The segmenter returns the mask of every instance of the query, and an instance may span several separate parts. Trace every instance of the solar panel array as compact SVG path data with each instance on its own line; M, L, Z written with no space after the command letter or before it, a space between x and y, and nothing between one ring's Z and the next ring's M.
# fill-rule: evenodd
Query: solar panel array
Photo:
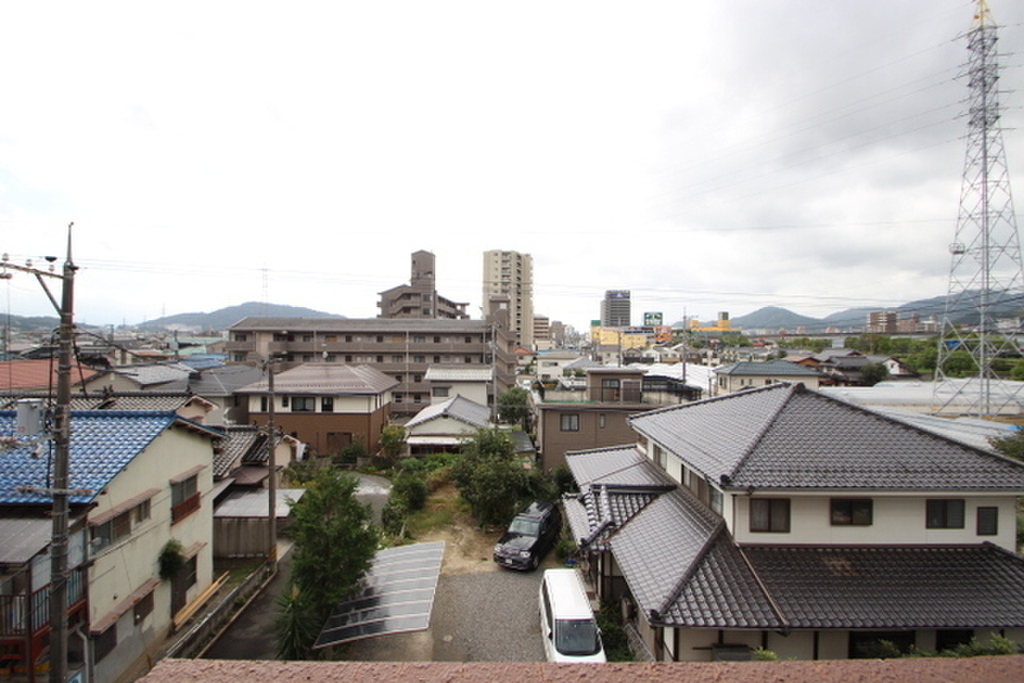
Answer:
M410 545L379 551L363 581L363 588L355 597L338 605L329 617L313 647L318 649L378 635L428 629L430 616L444 552L444 542L435 542Z

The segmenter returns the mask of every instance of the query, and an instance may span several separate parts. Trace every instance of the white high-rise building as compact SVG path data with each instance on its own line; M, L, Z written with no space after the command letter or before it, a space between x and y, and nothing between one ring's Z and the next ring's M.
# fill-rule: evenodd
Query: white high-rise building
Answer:
M532 256L513 251L491 250L483 253L483 314L485 318L492 314L492 308L498 308L505 304L509 309L509 319L518 339L518 344L533 350L534 340L533 326L534 322Z

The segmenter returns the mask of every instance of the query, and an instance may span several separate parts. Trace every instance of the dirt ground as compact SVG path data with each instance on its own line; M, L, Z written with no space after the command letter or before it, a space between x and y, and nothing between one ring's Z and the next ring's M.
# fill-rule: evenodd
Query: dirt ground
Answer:
M502 531L485 531L459 520L458 524L435 530L416 539L416 542L430 542L443 541L446 545L441 571L442 575L464 574L496 571L501 568L493 560L493 549Z

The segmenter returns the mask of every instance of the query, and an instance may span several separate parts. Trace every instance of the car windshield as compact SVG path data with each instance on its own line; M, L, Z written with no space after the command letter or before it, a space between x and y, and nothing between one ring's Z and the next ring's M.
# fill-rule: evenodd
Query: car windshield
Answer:
M561 653L566 655L577 656L593 655L600 651L601 647L600 640L596 624L593 619L579 619L573 620L556 620L555 639L555 647Z
M539 533L539 521L520 518L515 518L508 530L511 533L536 537Z

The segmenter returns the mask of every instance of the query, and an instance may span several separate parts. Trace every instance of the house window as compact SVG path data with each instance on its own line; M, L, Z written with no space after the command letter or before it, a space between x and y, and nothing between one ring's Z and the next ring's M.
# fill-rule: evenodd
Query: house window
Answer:
M232 354L232 361L237 363L241 363L246 361L247 357L247 353L243 352L240 352Z
M324 340L328 343L336 343L337 341L337 335L327 335Z
M654 459L658 466L664 469L667 463L665 454L664 449L657 445L654 445L653 449Z
M464 339L464 343L468 344L471 343L472 343L472 339L470 336L466 336Z
M998 534L998 507L979 507L977 510L977 535L982 536L993 536Z
M95 637L93 647L95 662L99 662L115 648L117 643L117 624L116 620L107 630Z
M433 358L433 363L438 364L441 362L441 357L438 355L434 355Z
M200 508L200 496L198 490L198 475L192 475L179 481L171 481L172 524L176 523Z
M719 490L713 487L709 487L710 508L717 514L721 515L723 507L723 493Z
M602 388L607 389L620 389L620 379L612 379L606 378L602 380Z
M579 414L564 414L560 416L560 431L568 431L575 432L579 431Z
M353 356L351 355L345 355L345 362L348 363L352 363L353 360Z
M391 362L394 363L399 363L403 362L403 357L400 355L392 355L391 358Z
M328 353L324 355L325 361L325 362L332 363L336 362L337 360L337 355L332 353Z
M281 405L286 408L289 407L289 400L290 400L288 395L283 395L281 401Z
M302 357L302 361L307 363L312 362L314 357L313 354L303 354Z
M434 336L433 338L433 342L436 343L441 343L441 337L439 336Z
M377 335L376 338L376 342L379 343L383 343L384 339L383 335Z
M234 333L234 342L248 342L248 335L245 333Z
M147 499L134 506L121 512L112 518L100 524L93 526L90 531L91 547L94 552L107 546L118 542L131 535L133 530L150 518L151 510L151 500Z
M413 394L413 401L414 403L418 403L422 402L422 395L418 393L414 393L416 394Z
M600 415L599 413L599 428L604 429L606 426L606 414L601 413Z
M785 498L750 498L750 532L765 532L788 533L790 529L790 500Z
M302 342L308 343L313 341L313 335L309 334L305 334L303 335L302 336Z
M352 335L345 335L345 342L348 343L352 343L353 339Z
M873 499L831 499L831 524L835 526L867 526L873 524Z
M424 355L416 355L412 358L414 363L419 363L421 364L426 362L425 357Z
M464 362L468 364L472 363L472 356L465 356L464 358Z
M432 396L439 398L444 398L449 396L450 387L434 387L432 390Z
M413 383L417 383L422 382L423 377L419 374L414 374L413 377Z
M965 501L961 499L929 499L927 502L926 527L930 529L964 529L964 519Z
M152 591L136 603L134 607L134 622L137 624L147 617L153 610L154 604L154 596Z
M260 396L260 412L268 412L268 396Z
M414 335L413 338L413 343L425 343L425 336L423 335Z
M291 408L292 412L315 412L315 399L312 397L303 397L293 397L291 401L293 406Z
M329 396L321 397L321 412L330 413L334 411L334 398Z

